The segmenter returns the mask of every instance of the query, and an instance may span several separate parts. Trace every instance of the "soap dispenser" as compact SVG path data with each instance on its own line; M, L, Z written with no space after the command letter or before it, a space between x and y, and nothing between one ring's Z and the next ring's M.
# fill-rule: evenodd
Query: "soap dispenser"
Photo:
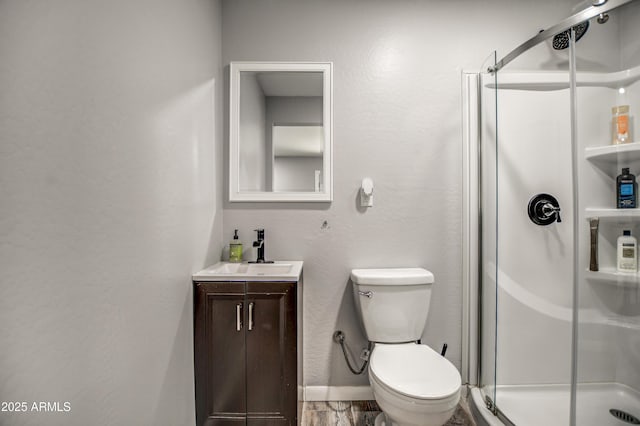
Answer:
M229 255L229 261L231 262L238 263L242 262L243 255L243 251L242 242L239 240L238 231L236 228L234 231L234 236L229 245L230 246Z

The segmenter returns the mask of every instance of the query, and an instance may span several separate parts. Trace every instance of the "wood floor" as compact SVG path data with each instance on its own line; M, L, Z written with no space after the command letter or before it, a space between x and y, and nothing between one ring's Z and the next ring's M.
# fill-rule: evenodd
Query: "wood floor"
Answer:
M373 426L376 416L381 412L375 401L323 401L321 402L304 402L301 426ZM448 426L475 426L475 424L465 410L459 405L454 415L445 425Z

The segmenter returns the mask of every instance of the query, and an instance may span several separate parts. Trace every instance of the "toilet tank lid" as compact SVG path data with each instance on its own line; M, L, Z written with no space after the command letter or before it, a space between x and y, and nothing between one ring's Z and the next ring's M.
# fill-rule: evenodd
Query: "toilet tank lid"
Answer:
M377 269L355 269L351 271L351 279L355 284L378 285L409 285L430 284L434 282L434 275L429 271L422 268L381 268Z

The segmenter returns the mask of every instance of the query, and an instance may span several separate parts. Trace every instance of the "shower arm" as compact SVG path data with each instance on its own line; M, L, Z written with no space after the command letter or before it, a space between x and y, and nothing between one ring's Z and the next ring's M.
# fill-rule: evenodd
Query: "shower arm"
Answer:
M568 30L580 23L605 13L634 0L607 0L609 1L595 0L593 5L582 11L577 13L555 25L547 29L542 31L535 36L521 44L505 56L492 67L489 67L487 71L491 73L498 71L526 51L544 41L560 33Z

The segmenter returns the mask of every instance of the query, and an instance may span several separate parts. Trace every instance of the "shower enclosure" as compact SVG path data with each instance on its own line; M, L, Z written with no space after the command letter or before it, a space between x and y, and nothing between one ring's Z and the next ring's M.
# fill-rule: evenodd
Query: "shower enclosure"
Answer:
M617 239L627 230L640 239L640 196L636 208L617 208L616 177L627 167L633 175L640 175L640 0L601 0L529 40L501 60L493 53L478 73L466 73L463 78L466 110L468 228L466 232L468 291L466 332L470 341L467 362L463 364L473 385L472 404L481 416L478 423L529 426L615 426L640 423L640 273L617 272ZM623 119L613 119L612 107L629 105L627 132L631 143L613 144L615 130L624 132Z

